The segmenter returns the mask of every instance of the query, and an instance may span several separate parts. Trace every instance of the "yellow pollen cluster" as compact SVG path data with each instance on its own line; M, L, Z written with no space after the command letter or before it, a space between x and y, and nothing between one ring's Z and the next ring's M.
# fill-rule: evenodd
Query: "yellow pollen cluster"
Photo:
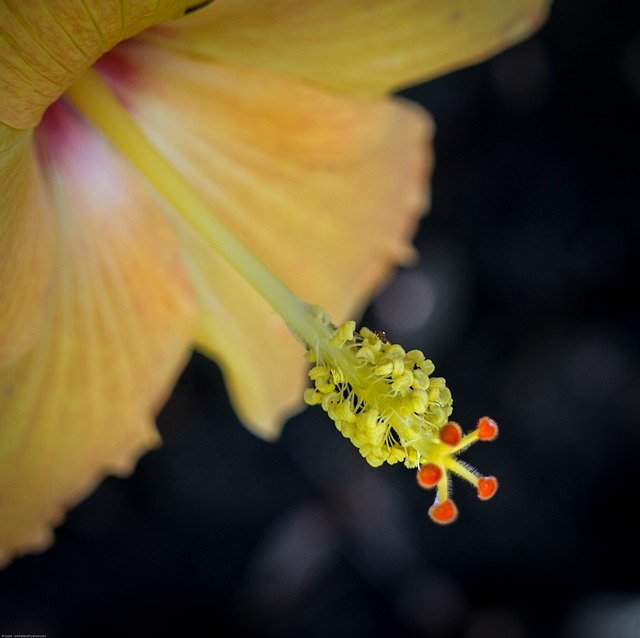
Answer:
M307 352L307 360L316 364L308 373L315 386L306 390L304 398L308 405L320 405L335 423L338 430L356 446L364 458L373 466L403 462L407 468L414 468L425 462L427 454L438 439L439 431L452 412L452 398L443 378L430 376L434 370L434 364L418 350L405 351L400 345L388 342L384 336L365 328L356 333L354 321L348 321L336 329L328 343Z

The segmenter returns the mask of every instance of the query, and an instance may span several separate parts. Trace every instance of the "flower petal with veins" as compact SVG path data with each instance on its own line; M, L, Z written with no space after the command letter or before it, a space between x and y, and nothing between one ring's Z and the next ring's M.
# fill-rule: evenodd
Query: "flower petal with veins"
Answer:
M270 69L350 94L375 95L397 90L463 66L479 62L527 37L544 20L550 1L545 0L319 0L312 2L293 0L217 0L210 8L179 21L162 25L141 34L141 38L188 54Z
M0 560L8 560L14 553L45 548L51 542L51 527L59 523L66 509L89 492L106 473L127 473L140 454L160 441L152 420L186 361L193 324L193 295L182 268L176 237L158 211L156 199L138 175L62 104L54 105L37 134L57 227L58 243L49 302L45 311L44 326L37 347L0 373Z
M16 131L0 123L0 241L0 369L12 363L34 345L42 329L45 301L49 287L55 247L54 222L36 155L32 146L32 131Z
M0 121L15 128L29 128L38 124L47 107L55 101L67 87L101 56L119 42L136 34L154 24L184 15L188 0L121 0L117 3L97 0L1 0L0 8Z

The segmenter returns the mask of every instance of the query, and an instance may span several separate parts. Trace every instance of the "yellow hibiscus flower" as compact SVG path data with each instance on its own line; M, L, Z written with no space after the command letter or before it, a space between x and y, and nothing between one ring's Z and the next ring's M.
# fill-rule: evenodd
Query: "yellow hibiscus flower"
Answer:
M336 329L319 310L296 300L310 297L340 322L358 313L395 267L414 259L410 240L426 204L432 124L424 110L386 93L482 59L525 37L544 19L548 3L543 0L318 0L219 0L196 12L193 0L126 0L110 3L93 0L0 0L0 515L0 561L48 546L66 510L87 494L106 473L127 474L140 454L159 443L153 420L194 347L219 361L239 418L258 435L273 439L285 418L301 407L307 364L287 325L307 349L315 387L304 394L308 403L321 403L342 431L374 465L384 449L401 448L392 459L419 466L419 481L425 488L437 485L440 502L432 517L445 523L456 515L446 496L446 471L466 472L453 455L475 439L495 436L495 425L487 419L466 438L449 422L450 398L442 382L429 386L430 362L348 322ZM359 395L344 367L359 376L371 371L413 410L437 423L437 441L405 450L411 428L391 441L372 410L372 395ZM483 498L496 486L469 472Z

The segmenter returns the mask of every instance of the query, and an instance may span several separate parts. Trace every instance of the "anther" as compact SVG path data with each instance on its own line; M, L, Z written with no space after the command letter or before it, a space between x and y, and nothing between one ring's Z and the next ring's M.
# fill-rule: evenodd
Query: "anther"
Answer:
M485 416L479 419L478 424L477 431L479 440L490 441L496 438L498 434L498 427L495 421L490 418Z
M477 486L478 496L481 500L487 500L493 497L497 490L498 486L497 479L493 476L487 476L485 477L479 477Z
M457 445L460 441L462 437L462 431L460 426L456 423L452 421L448 421L440 430L439 435L440 440L444 443L448 445L453 446Z
M429 515L434 522L441 524L448 524L454 522L458 516L458 512L457 508L452 500L448 499L430 506Z
M422 488L429 489L435 487L443 475L442 469L437 465L433 463L426 463L417 471L417 482Z

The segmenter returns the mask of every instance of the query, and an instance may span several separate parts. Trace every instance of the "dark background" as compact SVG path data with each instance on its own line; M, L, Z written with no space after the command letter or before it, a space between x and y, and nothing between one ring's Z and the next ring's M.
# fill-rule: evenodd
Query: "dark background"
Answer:
M310 409L287 424L280 442L267 445L241 428L228 403L218 367L196 354L159 419L165 446L144 457L130 480L108 479L88 500L71 512L54 548L41 556L21 558L0 574L0 633L46 633L49 638L214 635L272 637L581 638L635 638L640 636L640 593L637 459L640 440L640 379L637 341L639 264L636 249L639 199L640 11L610 1L557 0L547 25L532 39L479 66L452 74L405 93L431 110L438 125L432 213L424 220L416 243L424 259L416 270L402 272L368 311L365 323L409 347L422 347L454 390L455 418L468 430L486 412L500 422L501 436L494 444L474 446L464 458L502 481L497 498L485 505L459 480L453 485L461 515L455 526L437 527L426 518L432 495L417 489L413 472L396 466L371 470L319 409Z

